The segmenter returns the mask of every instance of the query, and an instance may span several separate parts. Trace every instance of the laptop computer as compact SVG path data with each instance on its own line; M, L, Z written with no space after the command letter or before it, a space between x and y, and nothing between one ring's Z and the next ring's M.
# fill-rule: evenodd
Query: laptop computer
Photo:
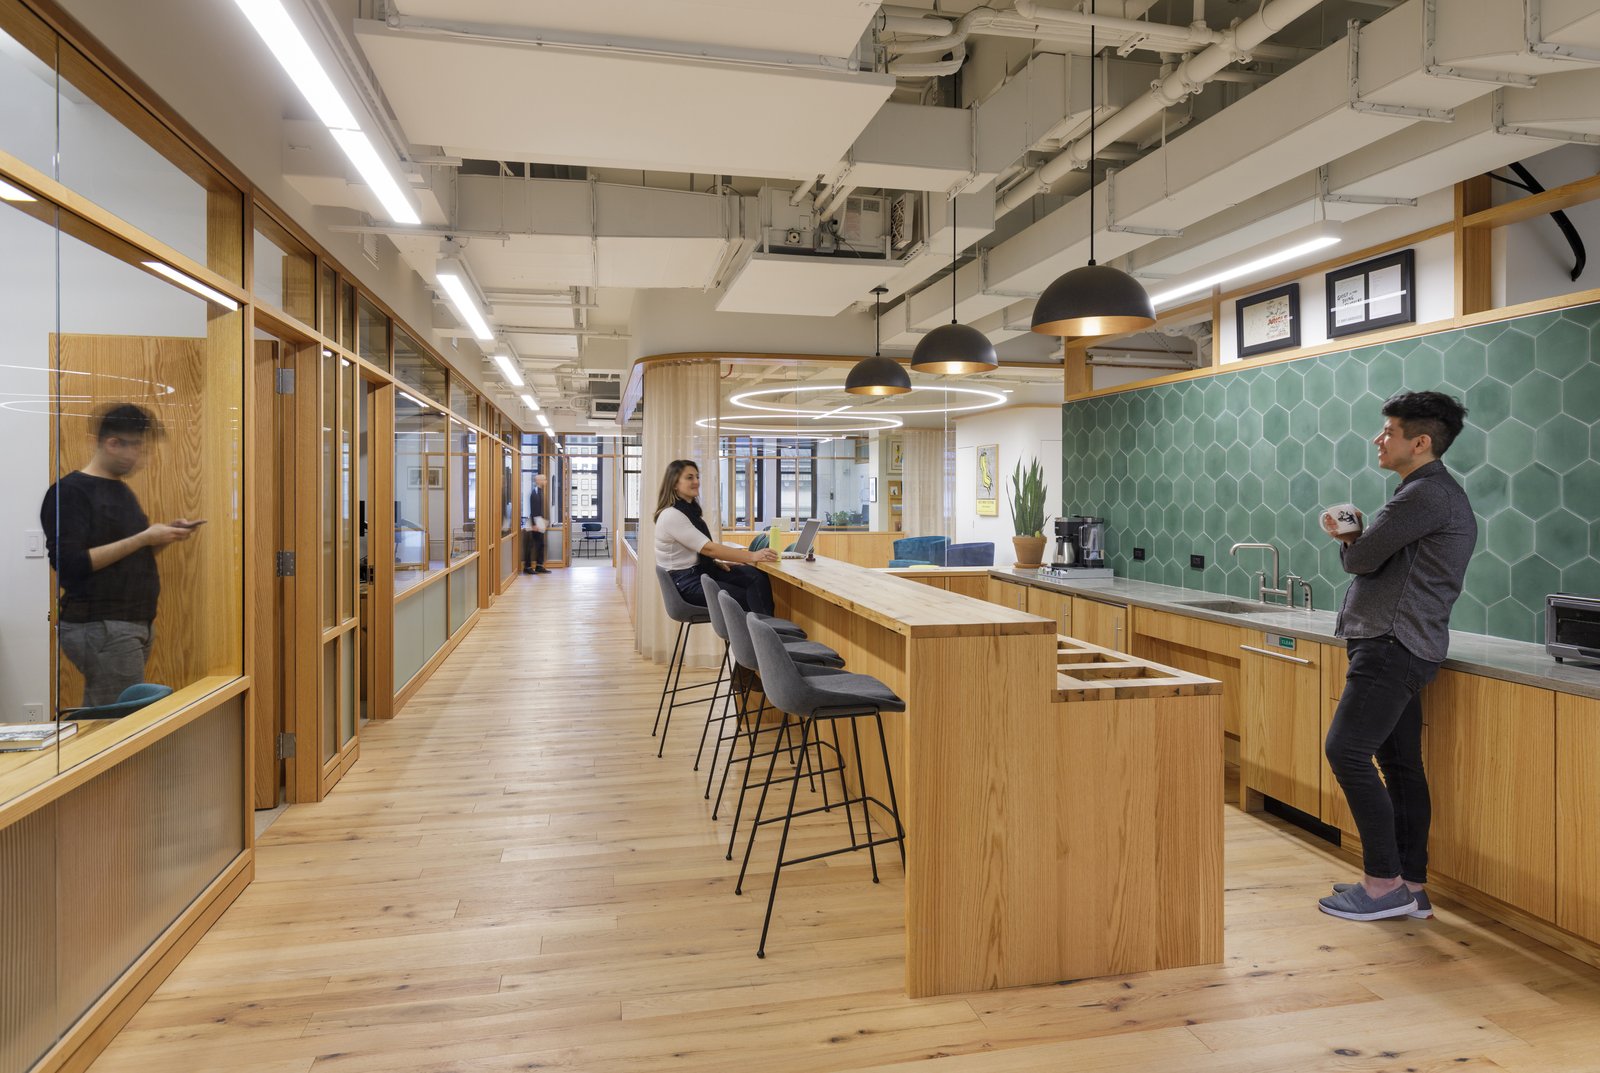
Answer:
M811 549L817 533L821 525L821 520L814 518L807 520L798 538L792 547L783 551L780 558L786 560L795 559L804 559Z

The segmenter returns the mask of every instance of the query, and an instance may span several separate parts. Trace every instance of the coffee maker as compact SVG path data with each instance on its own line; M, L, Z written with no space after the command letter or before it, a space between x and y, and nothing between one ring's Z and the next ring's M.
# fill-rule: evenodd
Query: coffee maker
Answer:
M1072 516L1067 518L1058 518L1055 523L1056 539L1056 551L1052 567L1058 569L1105 569L1105 519L1089 516Z

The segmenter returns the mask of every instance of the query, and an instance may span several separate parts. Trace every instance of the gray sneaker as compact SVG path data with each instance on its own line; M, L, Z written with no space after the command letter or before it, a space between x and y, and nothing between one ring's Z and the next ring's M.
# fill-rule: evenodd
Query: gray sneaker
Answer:
M1357 884L1342 892L1320 899L1319 906L1324 913L1345 919L1359 921L1369 921L1408 916L1419 907L1412 893L1403 885L1375 900L1366 891L1364 886Z
M1418 906L1409 915L1414 918L1421 919L1432 919L1434 915L1428 895L1425 890L1411 892ZM1332 889L1335 894L1340 894L1360 884L1335 883Z

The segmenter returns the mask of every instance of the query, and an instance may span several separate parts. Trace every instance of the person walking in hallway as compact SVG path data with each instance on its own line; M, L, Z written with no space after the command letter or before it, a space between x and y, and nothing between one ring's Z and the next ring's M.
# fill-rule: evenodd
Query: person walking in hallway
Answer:
M657 565L667 570L685 600L698 606L706 605L700 577L707 573L746 610L768 615L775 613L770 579L752 564L779 560L779 555L770 549L753 551L712 541L698 501L701 476L696 462L680 458L668 464L659 492L655 515L654 549Z
M1352 577L1337 619L1336 634L1347 641L1350 670L1325 743L1326 756L1346 798L1362 842L1364 875L1359 883L1340 884L1318 903L1324 913L1355 921L1433 914L1425 889L1431 806L1421 747L1421 691L1434 678L1449 649L1448 622L1477 539L1477 524L1468 496L1440 459L1461 432L1468 412L1456 399L1435 391L1400 393L1383 404L1384 426L1375 439L1379 466L1400 475L1400 485L1369 525L1341 535L1332 516L1323 513L1322 526L1340 544L1341 564Z
M61 590L56 630L61 651L85 677L82 705L90 707L114 703L126 688L144 681L161 586L154 553L172 543L190 539L202 521L179 518L168 524L151 524L125 479L140 467L159 428L149 411L127 403L112 407L99 418L94 455L82 469L66 474L48 489L39 512L50 564L56 570Z
M529 522L524 531L522 573L527 574L550 574L544 565L546 550L546 535L548 520L544 499L548 478L543 474L536 474L533 479L533 485L529 499Z

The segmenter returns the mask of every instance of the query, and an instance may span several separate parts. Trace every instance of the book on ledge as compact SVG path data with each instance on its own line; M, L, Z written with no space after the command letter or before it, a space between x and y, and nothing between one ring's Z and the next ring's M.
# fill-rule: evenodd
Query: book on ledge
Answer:
M41 750L75 734L79 728L76 722L54 723L0 724L0 752Z

